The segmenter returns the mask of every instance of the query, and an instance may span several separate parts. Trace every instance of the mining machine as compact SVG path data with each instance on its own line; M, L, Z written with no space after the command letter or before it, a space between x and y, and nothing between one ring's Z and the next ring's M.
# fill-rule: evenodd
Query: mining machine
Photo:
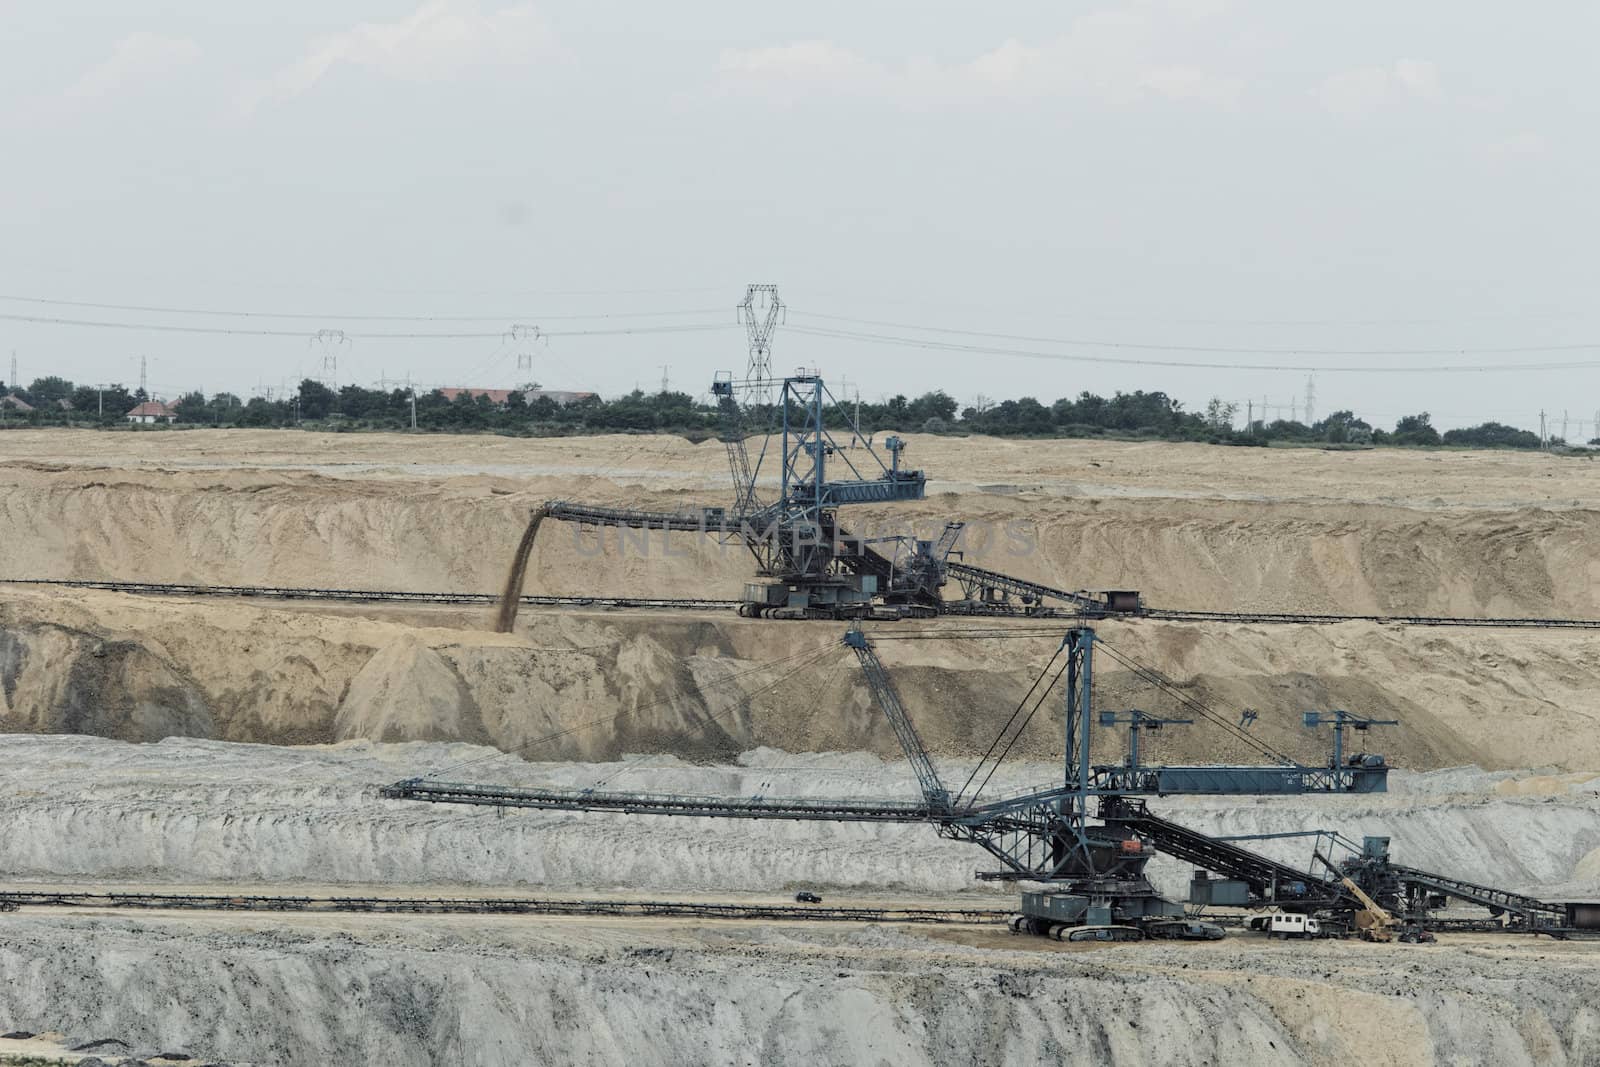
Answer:
M1029 884L1011 929L1063 939L1131 940L1146 936L1212 937L1216 931L1187 918L1182 904L1162 897L1144 874L1148 861L1161 851L1217 873L1210 885L1237 888L1239 905L1288 906L1307 912L1360 902L1338 884L1161 818L1147 810L1146 799L1170 795L1281 795L1384 792L1389 767L1382 757L1360 754L1321 766L1295 764L1223 766L1144 765L1133 759L1103 766L1090 761L1095 630L1081 626L1068 629L1051 663L1063 660L1058 676L1065 679L1063 777L1057 784L992 798L983 795L994 770L1012 747L1004 742L1012 722L959 789L952 790L942 779L869 636L853 625L843 637L917 777L919 797L909 800L813 797L722 797L475 784L415 777L384 788L383 795L395 799L518 808L757 819L927 823L942 837L979 846L994 863L977 877ZM1136 729L1149 729L1149 717L1141 717Z
M851 532L839 518L843 508L925 500L927 475L904 464L905 439L891 434L876 448L816 371L802 370L782 379L735 380L729 373L718 374L711 387L724 418L723 434L734 490L731 504L664 512L594 505L564 500L547 501L535 516L589 527L697 533L749 549L758 580L744 584L739 611L744 616L778 618L905 618L952 612L995 614L1035 612L1050 602L1087 615L1138 610L1137 593L1098 594L1067 591L979 567L962 560L957 547L965 524L952 517L933 538L893 532L871 537ZM750 452L752 407L741 402L740 393L776 394L776 403L762 405L754 411L773 422L754 457ZM763 474L776 476L776 497L764 500ZM959 583L963 596L946 600L943 590L952 578ZM842 447L832 431L837 426L849 430L852 447Z
M1240 839L1204 834L1151 812L1148 801L1172 795L1270 796L1385 793L1389 766L1383 755L1345 751L1344 730L1363 735L1382 722L1340 711L1305 716L1306 724L1334 725L1334 752L1323 765L1307 765L1273 754L1278 762L1255 765L1145 765L1138 757L1137 733L1180 723L1139 712L1101 714L1101 726L1128 725L1128 756L1114 764L1091 761L1095 630L1072 626L1039 678L1042 683L1061 659L1055 678L1064 679L1062 780L1054 784L1000 796L985 796L988 783L1020 734L1017 710L960 788L953 790L943 780L873 643L854 625L843 636L917 778L919 796L909 800L774 796L730 797L494 785L413 778L384 787L380 794L391 799L515 808L730 818L928 824L943 838L977 845L994 863L977 878L1021 883L1025 888L1011 930L1066 940L1124 940L1151 937L1210 939L1222 930L1161 895L1144 874L1147 863L1158 852L1191 864L1195 870L1187 902L1194 908L1217 906L1268 909L1321 917L1328 928L1363 926L1374 940L1401 928L1401 940L1430 940L1431 912L1450 898L1481 906L1497 917L1493 928L1567 938L1600 931L1600 904L1559 904L1391 863L1387 837L1368 837L1359 847L1324 829L1263 836L1325 836L1355 854L1337 865L1313 851L1328 873L1321 876L1240 846ZM1191 700L1187 706L1210 719L1216 714ZM1033 707L1037 710L1054 684L1053 678Z

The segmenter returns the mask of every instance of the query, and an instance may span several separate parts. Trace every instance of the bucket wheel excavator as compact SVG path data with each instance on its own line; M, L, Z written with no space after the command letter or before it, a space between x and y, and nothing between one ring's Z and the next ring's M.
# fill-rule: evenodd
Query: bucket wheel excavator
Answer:
M535 515L535 524L549 519L588 527L697 533L727 544L742 543L753 560L756 580L744 584L738 612L744 616L779 618L885 618L926 617L946 613L1022 614L1051 602L1088 614L1138 610L1137 594L1069 592L965 563L958 548L965 523L949 519L936 537L924 538L902 532L868 537L848 530L840 519L841 508L925 500L926 473L904 465L905 439L891 434L877 448L816 372L802 371L784 378L735 381L729 373L718 375L711 388L724 417L722 435L734 488L731 506L704 506L670 513L601 506L566 500L547 501ZM771 424L757 452L751 453L753 415L765 416ZM774 393L777 402L754 405L743 403L742 393ZM952 578L960 585L962 597L948 600L943 590ZM850 433L851 446L841 446L833 430ZM521 569L513 568L516 589L519 593ZM532 549L526 537L521 553Z

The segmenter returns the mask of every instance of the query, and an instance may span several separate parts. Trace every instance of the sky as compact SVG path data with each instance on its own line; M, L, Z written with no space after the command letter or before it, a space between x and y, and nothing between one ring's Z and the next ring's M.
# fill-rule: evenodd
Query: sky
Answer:
M783 5L447 0L234 5L176 0L141 14L120 3L0 3L0 380L58 374L80 382L137 382L143 356L154 393L289 391L302 375L356 382L584 389L704 391L716 370L744 371L747 341L735 311L748 283L775 283L788 310L772 338L773 369L819 368L840 391L870 398L942 388L961 400L1163 389L1196 409L1212 397L1300 416L1313 378L1317 414L1350 408L1379 425L1424 409L1444 428L1494 419L1536 429L1541 409L1589 437L1600 414L1600 269L1596 259L1600 6L1567 0L1535 5L1408 3L1287 4L1265 0L1108 0L1102 3L833 2Z

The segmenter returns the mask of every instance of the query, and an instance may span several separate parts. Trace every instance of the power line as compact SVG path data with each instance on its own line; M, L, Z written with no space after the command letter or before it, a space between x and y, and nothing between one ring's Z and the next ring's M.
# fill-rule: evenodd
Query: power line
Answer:
M932 326L872 319L862 319L791 309L794 314L815 319L940 334L1067 346L1151 351L1288 356L1364 356L1506 354L1600 350L1600 342L1535 345L1439 348L1413 347L1340 349L1303 346L1266 348L1234 345L1202 345L1135 342L1103 339L1057 338ZM824 328L794 327L815 333ZM881 337L875 334L862 336Z
M1448 317L1286 318L1229 318L1165 315L1157 313L1115 314L1077 309L1066 311L1042 311L1037 307L1010 307L991 304L960 304L940 299L937 306L941 312L963 311L991 315L1013 316L1026 313L1063 321L1071 320L1188 326L1233 327L1382 327L1452 325L1463 322L1543 322L1581 318L1584 312L1549 309L1536 313L1452 315ZM876 302L922 309L930 305L927 297L901 297L874 295ZM860 300L862 294L858 292L807 288L818 297Z
M213 335L287 337L303 339L315 335L305 330L230 327L90 320L10 314L0 314L0 320L82 327ZM609 328L545 331L543 337L611 336L725 330L738 329L738 323L703 323L699 324L664 324ZM483 332L366 332L345 334L350 340L425 340L499 339L504 336L505 330Z
M724 314L725 308L708 308L554 315L542 314L531 316L527 313L483 315L428 315L338 314L211 309L175 306L106 303L0 294L0 301L86 309L224 317L327 321L414 322L501 322L533 318L559 320L598 320Z
M1233 362L1229 361L1195 361L1118 357L936 341L918 338L790 325L789 331L812 336L940 351L1071 362L1176 368L1305 372L1307 365ZM1317 364L1315 368L1320 373L1463 373L1509 371L1525 372L1590 369L1600 366L1600 359L1530 363L1413 365L1401 364L1363 365ZM1461 352L1565 350L1600 350L1598 343L1584 345L1554 346L1549 349L1474 349ZM1317 355L1404 354L1400 349L1391 354L1373 350L1341 353L1323 349ZM1184 348L1180 346L1165 346L1173 350L1216 351L1250 351L1245 349ZM1125 345L1121 348L1159 348L1163 346ZM1052 343L1092 345L1096 342L1071 342L1057 341ZM1441 354L1430 350L1410 350L1415 354ZM1306 350L1300 350L1299 354L1314 354Z

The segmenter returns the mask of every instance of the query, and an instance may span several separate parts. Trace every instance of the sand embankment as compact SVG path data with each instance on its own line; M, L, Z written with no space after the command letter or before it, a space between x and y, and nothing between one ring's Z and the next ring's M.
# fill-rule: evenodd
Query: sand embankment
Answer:
M528 612L513 635L488 635L489 611L389 610L153 600L0 586L0 728L146 739L175 735L292 743L351 739L465 739L512 747L556 733L545 753L581 759L649 749L703 757L768 744L788 749L893 752L893 740L846 660L822 660L789 679L755 669L837 641L838 626L755 623L717 615ZM932 497L912 506L849 513L858 532L910 525L931 536L947 516L969 521L968 559L1064 587L1139 587L1154 605L1325 611L1600 616L1600 493L1585 461L1505 453L1335 452L1067 442L962 441L915 436L909 456L932 473ZM664 509L727 498L722 449L663 436L547 440L201 431L186 433L17 432L0 435L0 576L497 592L532 508L551 496ZM1337 707L1402 719L1406 727L1372 743L1411 765L1600 767L1593 642L1587 633L1106 624L1102 634L1223 711L1258 710L1263 738L1305 759L1322 750L1296 725L1302 709ZM529 565L529 592L733 596L751 569L746 550L693 535L598 535L547 522ZM1043 637L1036 644L959 641L899 646L885 655L933 747L955 753L982 750L1053 647ZM1171 758L1240 758L1213 730L1171 735ZM1101 704L1179 710L1103 670ZM1054 718L1042 716L1022 747L1041 756L1055 743Z
M483 611L309 609L82 592L13 591L0 607L0 729L19 732L81 732L139 741L174 735L276 743L321 743L354 738L485 742L540 758L602 759L625 752L658 751L701 760L766 745L793 751L863 751L894 756L897 742L840 642L841 623L772 623L719 614L537 610L525 612L515 635L487 633ZM1103 642L1163 674L1177 688L1234 722L1247 707L1260 713L1250 734L1304 761L1323 761L1329 738L1299 724L1303 709L1342 707L1402 722L1363 741L1401 765L1426 768L1472 763L1492 768L1545 766L1574 772L1600 767L1600 714L1591 689L1600 654L1588 632L1424 630L1362 624L1290 627L1107 621L1097 627ZM1029 638L894 641L895 625L883 625L881 653L931 749L959 757L985 749L1060 642L1051 629L1015 622L995 629L1029 631ZM1203 723L1163 733L1151 751L1168 760L1258 760L1259 754ZM1172 698L1104 658L1096 677L1100 706L1191 715ZM1015 752L1041 758L1060 751L1059 709L1054 698L1033 719ZM1103 730L1102 759L1119 758L1121 736Z
M1157 606L1346 612L1600 616L1600 496L1588 462L1504 453L1335 452L1076 442L961 441L914 435L909 456L930 472L930 499L906 507L850 510L844 519L854 530L877 534L910 527L934 537L946 519L966 520L969 560L1067 588L1139 588ZM662 436L538 440L198 431L156 434L12 433L0 435L0 578L62 578L498 592L531 510L548 497L668 510L694 503L726 504L729 495L721 446ZM734 596L750 570L745 551L694 535L602 536L548 523L529 566L529 592Z

